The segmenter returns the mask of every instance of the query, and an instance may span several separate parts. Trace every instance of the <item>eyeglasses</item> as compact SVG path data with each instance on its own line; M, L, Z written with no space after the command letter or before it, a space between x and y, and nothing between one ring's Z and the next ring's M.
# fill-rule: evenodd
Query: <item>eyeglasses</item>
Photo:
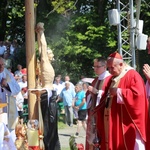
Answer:
M105 65L100 65L102 66L93 66L92 68L94 69L103 67Z

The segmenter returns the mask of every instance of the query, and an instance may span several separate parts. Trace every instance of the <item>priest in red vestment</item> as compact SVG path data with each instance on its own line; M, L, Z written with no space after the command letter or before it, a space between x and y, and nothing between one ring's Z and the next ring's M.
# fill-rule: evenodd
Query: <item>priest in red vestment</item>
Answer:
M145 150L146 148L147 135L148 109L148 101L146 95L145 85L143 80L139 73L131 67L123 62L121 55L116 52L111 54L110 54L107 60L107 65L108 69L112 76L112 77L106 86L105 93L103 94L107 97L102 97L100 101L105 101L105 107L103 110L99 105L97 108L97 112L98 120L97 128L101 137L101 150Z

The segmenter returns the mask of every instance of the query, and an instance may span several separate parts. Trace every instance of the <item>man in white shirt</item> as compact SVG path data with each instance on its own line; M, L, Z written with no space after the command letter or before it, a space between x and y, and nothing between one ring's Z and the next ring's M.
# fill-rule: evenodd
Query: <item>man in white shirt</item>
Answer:
M22 77L22 81L18 82L18 83L20 87L20 89L27 87L27 75L23 75Z
M60 82L60 77L56 77L55 80L54 85L53 83L53 88L57 93L57 97L59 95L64 87L63 86Z

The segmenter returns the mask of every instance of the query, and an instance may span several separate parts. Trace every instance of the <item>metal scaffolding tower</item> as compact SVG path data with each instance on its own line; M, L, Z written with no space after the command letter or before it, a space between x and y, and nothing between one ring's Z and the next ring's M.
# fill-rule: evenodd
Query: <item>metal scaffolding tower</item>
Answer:
M138 25L139 21L140 11L141 0L128 0L130 1L122 0L117 0L116 2L116 6L120 15L119 14L120 19L120 23L117 25L118 29L118 49L119 53L123 56L123 59L133 67L136 68L136 61L135 52L136 48L135 44L135 40L138 33Z

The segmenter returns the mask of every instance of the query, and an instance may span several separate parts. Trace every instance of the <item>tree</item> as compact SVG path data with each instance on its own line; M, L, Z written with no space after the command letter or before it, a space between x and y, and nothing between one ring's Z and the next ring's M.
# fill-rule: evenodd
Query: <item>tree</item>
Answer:
M100 56L106 56L110 52L116 50L117 44L114 37L117 35L113 32L109 32L113 29L108 25L108 20L104 19L105 17L103 16L100 22L100 16L98 12L99 7L97 7L98 3L95 1L69 1L70 5L64 6L65 2L59 1L55 1L51 4L55 7L52 9L57 11L57 13L51 13L52 11L48 13L50 19L47 18L43 19L49 23L49 29L46 35L49 44L54 51L55 57L54 67L55 67L56 74L64 74L62 75L68 74L73 77L76 82L81 74L88 76L93 76L93 70L89 68L91 68L93 64L93 58ZM104 9L106 4L104 3ZM102 12L105 14L107 12ZM54 19L57 17L57 20Z
M1 8L0 17L1 21L0 26L0 37L2 41L6 40L10 40L11 41L15 39L16 39L21 42L24 42L25 40L25 31L24 33L25 27L24 19L25 11L24 2L20 0L2 0L0 4L0 10Z
M95 57L102 56L106 57L113 51L117 50L117 28L109 25L108 20L108 10L114 7L114 3L104 0L62 0L35 0L36 22L44 22L45 32L46 39L49 46L53 51L55 55L55 60L53 64L56 74L60 74L64 75L68 74L73 77L75 83L79 78L80 74L82 74L90 77L94 76L93 71L91 68L93 64L93 60ZM25 46L25 17L24 19L25 11L24 2L20 0L1 0L0 7L1 10L0 15L1 20L0 25L0 34L1 40L11 40L16 39L22 42L21 45ZM149 12L150 4L149 0L145 0L144 3L142 0L140 19L144 19L144 29L142 33L149 34L150 23L149 20ZM144 62L149 62L149 56L144 52L139 51L140 58L144 58L139 63L141 68ZM25 49L23 47L20 53L25 53Z

